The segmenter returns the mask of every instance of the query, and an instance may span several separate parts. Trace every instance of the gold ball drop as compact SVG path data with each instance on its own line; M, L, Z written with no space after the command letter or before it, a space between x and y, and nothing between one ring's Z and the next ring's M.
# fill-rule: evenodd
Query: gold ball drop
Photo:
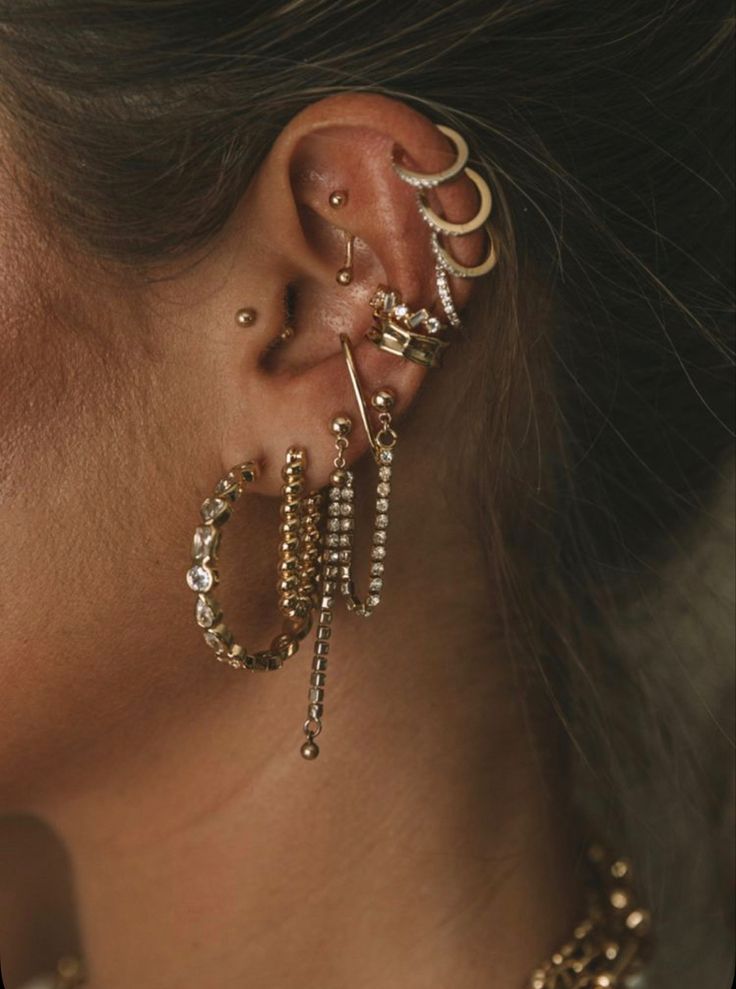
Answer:
M332 208L339 209L346 205L349 196L345 190L336 190L331 193L329 197L329 204Z
M337 273L336 279L339 284L345 286L351 284L353 277L353 273L351 268L341 268Z
M235 317L236 321L239 326L246 327L253 325L257 317L257 313L256 310L250 307L246 307L238 310Z
M305 760L312 761L318 757L319 753L319 748L313 740L307 740L301 747L300 751L302 756Z

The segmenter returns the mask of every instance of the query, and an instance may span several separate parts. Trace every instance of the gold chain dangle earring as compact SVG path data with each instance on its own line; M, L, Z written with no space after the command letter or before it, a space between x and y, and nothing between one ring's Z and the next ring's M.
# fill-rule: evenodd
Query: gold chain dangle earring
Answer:
M370 426L367 407L358 375L351 344L347 335L340 336L347 368L356 398L360 415L378 470L378 479L374 528L372 539L369 593L364 601L357 596L352 567L353 539L353 525L348 530L340 561L340 593L345 597L347 609L363 617L369 617L380 603L385 565L391 475L397 435L392 426L391 411L395 403L395 395L390 389L384 388L376 392L371 399L371 405L379 414L380 429L375 435ZM353 473L347 471L345 479L338 489L342 513L345 518L355 520Z
M334 470L331 474L325 539L320 576L321 593L310 680L307 717L303 725L303 732L307 737L300 750L302 757L307 760L315 760L319 754L319 747L315 740L322 730L322 720L324 709L324 693L329 652L335 595L337 591L340 566L346 559L345 554L351 544L351 533L354 526L354 519L346 510L348 502L342 493L348 483L352 484L352 472L346 469L345 451L349 442L348 437L352 429L352 421L348 416L340 415L333 418L330 428L335 439L336 455L333 461Z

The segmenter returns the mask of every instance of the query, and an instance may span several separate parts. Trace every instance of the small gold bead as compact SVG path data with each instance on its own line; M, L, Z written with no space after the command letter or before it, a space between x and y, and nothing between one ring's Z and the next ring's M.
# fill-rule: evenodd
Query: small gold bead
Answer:
M329 204L331 207L336 209L341 208L346 205L348 198L348 193L344 190L334 190L329 197Z
M343 470L337 469L331 473L330 478L330 483L335 486L339 486L343 484L347 477L347 473Z
M256 310L250 307L238 309L236 316L236 322L242 327L248 327L254 324L257 317L257 313Z
M343 415L334 417L331 423L331 431L337 436L346 437L352 432L352 422L350 418Z
M353 277L352 269L344 267L338 270L336 277L338 284L345 286L351 284Z
M387 412L394 408L396 398L395 394L391 389L383 388L374 394L371 399L371 405L376 409L383 412Z
M612 890L609 897L609 901L615 910L623 910L630 906L630 898L628 892L623 889L617 888Z
M300 753L305 760L312 761L316 759L319 754L319 748L313 740L309 740L301 746Z

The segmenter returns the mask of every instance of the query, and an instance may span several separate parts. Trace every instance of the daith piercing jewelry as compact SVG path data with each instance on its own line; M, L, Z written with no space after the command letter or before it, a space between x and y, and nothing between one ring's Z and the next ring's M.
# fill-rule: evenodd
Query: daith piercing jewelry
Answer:
M373 313L373 322L365 336L380 349L426 367L441 367L443 353L449 344L442 335L447 326L425 308L413 312L403 301L400 292L380 284L369 302Z

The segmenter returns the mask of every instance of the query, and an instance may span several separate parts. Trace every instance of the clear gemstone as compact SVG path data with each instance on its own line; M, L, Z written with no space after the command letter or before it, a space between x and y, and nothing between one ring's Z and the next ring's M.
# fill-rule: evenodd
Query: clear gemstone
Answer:
M326 542L328 547L335 547L340 545L340 537L336 534L330 533L326 538Z
M196 592L206 592L213 586L213 574L209 569L201 565L196 565L191 567L187 574L187 582L190 588Z
M354 495L355 493L353 487L345 487L342 491L342 496L343 500L350 501L354 499Z
M393 451L388 449L381 449L379 454L380 462L386 465L392 463L393 459Z
M339 545L342 547L349 547L352 541L349 534L341 534L339 537Z
M375 522L376 528L380 529L384 529L388 527L389 521L388 515L384 514L379 514L376 518Z
M217 530L211 525L199 526L195 531L192 547L192 555L194 559L200 560L214 555L216 550L216 544Z
M340 519L336 518L329 518L327 526L329 532L336 532L340 530L341 524Z
M427 329L429 334L434 335L440 332L441 328L441 324L440 320L435 317L431 317L426 321Z
M392 474L391 467L387 466L380 466L379 469L379 477L381 481L388 482L390 481Z
M202 517L205 522L210 522L222 515L227 509L227 503L223 500L219 498L206 499L201 508L201 513Z
M204 632L204 639L210 647L218 651L224 648L225 644L221 638L213 630L208 630Z
M328 562L335 563L339 562L340 556L340 552L337 550L332 550L327 554Z
M390 494L391 488L390 484L384 482L380 482L377 488L378 495L386 499Z
M370 581L369 586L370 592L375 593L380 593L383 587L383 580L379 578L375 578Z
M386 547L377 545L372 547L371 554L371 559L379 561L385 559L386 553Z
M329 494L330 500L334 501L340 499L341 495L341 489L337 487L331 487Z
M408 315L409 311L408 307L404 304L400 304L395 306L393 310L394 315L398 318L402 318Z
M340 506L341 514L344 516L351 516L353 512L353 506L349 502L345 502Z
M354 519L349 517L340 519L340 526L341 530L346 532L353 530L354 526Z
M237 494L238 482L237 475L233 472L231 472L227 475L219 480L215 488L215 494L220 496L233 495Z
M335 516L340 514L341 509L341 505L337 502L331 502L328 508L328 514L331 516Z
M208 628L215 623L215 613L213 609L206 599L200 597L197 601L195 613L197 623L204 628Z
M384 563L376 561L371 564L370 570L371 576L379 576L383 575L385 566Z
M376 607L380 602L380 598L375 595L369 595L366 602L369 607Z
M376 531L373 535L373 543L377 545L382 545L386 543L387 539L387 533L384 531Z
M380 513L384 513L388 512L389 508L389 501L385 498L378 498L376 505L376 511Z

